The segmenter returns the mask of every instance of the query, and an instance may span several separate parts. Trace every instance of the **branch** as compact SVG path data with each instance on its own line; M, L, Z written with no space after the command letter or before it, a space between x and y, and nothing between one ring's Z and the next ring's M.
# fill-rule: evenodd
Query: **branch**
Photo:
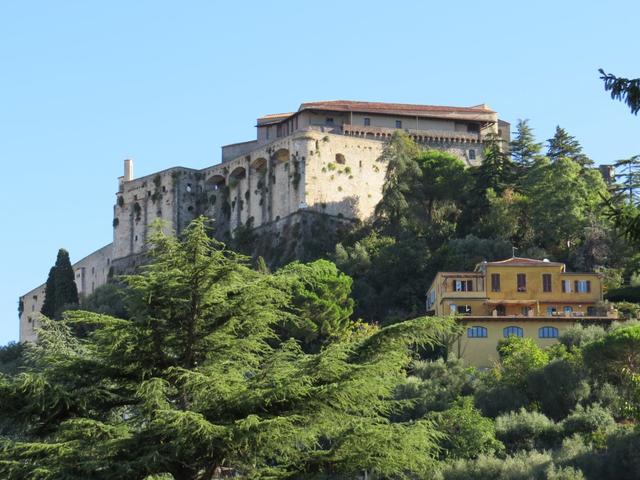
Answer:
M605 91L610 91L612 99L623 101L628 105L634 115L637 115L638 111L640 111L640 78L633 79L619 78L611 74L605 73L603 69L599 69L600 77L604 82Z

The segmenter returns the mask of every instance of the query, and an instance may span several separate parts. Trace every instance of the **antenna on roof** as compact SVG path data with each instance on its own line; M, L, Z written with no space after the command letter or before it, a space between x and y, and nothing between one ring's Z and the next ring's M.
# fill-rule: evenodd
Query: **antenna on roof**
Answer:
M512 258L515 258L515 252L519 249L513 246L512 247Z

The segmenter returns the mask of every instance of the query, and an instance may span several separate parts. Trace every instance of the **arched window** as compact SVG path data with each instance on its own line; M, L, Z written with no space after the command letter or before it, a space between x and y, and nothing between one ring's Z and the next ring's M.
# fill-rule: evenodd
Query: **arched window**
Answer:
M503 334L504 338L508 338L512 336L521 337L523 337L523 330L521 327L513 326L508 326L503 329Z
M550 326L547 326L539 328L539 338L557 338L558 336L558 329L555 327Z
M472 327L468 327L467 330L467 337L470 338L485 338L488 336L486 327L478 326L474 326Z

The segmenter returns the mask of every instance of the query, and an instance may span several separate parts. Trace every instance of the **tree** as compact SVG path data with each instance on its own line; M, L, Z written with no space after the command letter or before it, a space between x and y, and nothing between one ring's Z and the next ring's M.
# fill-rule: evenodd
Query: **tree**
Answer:
M589 223L590 215L598 213L603 198L608 198L606 187L599 173L593 170L583 170L580 165L568 158L562 157L552 163L545 161L538 162L529 172L524 182L526 194L529 200L529 221L535 233L536 245L563 253L580 242Z
M388 230L397 232L403 225L410 207L407 195L415 188L415 184L422 174L421 170L415 159L420 151L419 146L404 132L396 131L389 142L384 147L380 160L387 165L382 194L382 198L375 209L378 224L384 224Z
M287 330L293 337L302 341L304 346L312 350L316 350L330 341L347 338L354 325L350 318L354 308L354 300L350 297L352 282L352 278L338 271L336 265L326 260L318 260L310 264L292 263L278 271L276 278L283 281L284 287L291 293L291 299L293 318L289 325Z
M41 311L42 314L50 318L58 318L64 309L78 305L79 301L77 287L75 283L75 275L69 259L69 253L64 249L59 249L55 265L50 269L45 288L45 297Z
M567 158L577 163L582 167L593 165L593 161L586 156L582 151L582 147L578 141L572 136L567 133L564 129L557 125L553 138L547 140L548 146L547 154L548 158L555 162L562 158Z
M306 354L294 339L280 339L275 331L291 314L291 292L280 287L281 279L252 270L245 258L231 252L209 237L202 216L185 229L183 241L158 233L152 234L149 253L153 261L138 274L124 278L131 291L128 304L130 321L90 312L67 312L61 322L43 321L38 343L27 346L28 368L18 375L0 376L0 477L8 479L140 479L170 475L176 480L204 480L230 470L245 478L306 478L331 474L351 477L367 472L380 477L433 476L438 435L429 421L392 422L393 391L404 380L414 345L432 345L453 326L447 319L421 318L326 345L318 353ZM71 326L92 325L86 338L73 337ZM323 288L315 291L322 305Z
M474 184L474 190L478 196L484 195L487 190L491 189L499 195L509 186L513 184L514 176L514 165L505 150L502 139L498 136L488 136L485 140L485 146L483 154L484 158L482 164L473 170Z
M614 75L605 73L603 69L599 69L600 77L604 82L605 91L611 92L611 98L617 100L624 101L630 109L632 114L637 115L638 111L640 111L640 78L632 79L617 77Z
M621 180L614 188L614 192L618 193L622 198L627 200L629 205L637 205L639 200L638 191L640 188L640 155L636 155L626 159L618 160L615 164L616 172L623 172L621 173L615 173L616 181Z
M516 165L523 169L531 167L538 158L542 149L542 145L536 142L533 134L533 130L529 125L528 119L518 119L516 126L516 131L513 139L510 144L510 150L512 158Z

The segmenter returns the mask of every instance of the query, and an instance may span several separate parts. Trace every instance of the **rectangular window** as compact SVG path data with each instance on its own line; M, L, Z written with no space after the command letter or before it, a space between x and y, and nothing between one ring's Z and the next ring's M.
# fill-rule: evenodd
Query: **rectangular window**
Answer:
M526 274L522 273L518 273L517 276L517 291L520 292L526 292Z
M396 120L395 123L395 127L398 128L402 128L402 121L400 120Z
M460 305L459 307L458 305L457 312L458 314L469 315L471 314L471 307L468 305Z
M590 293L591 289L590 281L584 280L576 280L575 283L575 291L578 293Z
M468 152L468 156L469 160L475 160L476 158L476 153L475 149L470 149Z
M552 290L552 275L550 274L544 274L542 275L543 285L543 292L551 292Z
M364 126L370 126L370 118L366 117L364 119Z
M458 292L473 291L473 287L472 280L453 280L453 287L454 291Z
M571 285L571 281L569 280L562 280L562 292L565 293L570 293L572 292Z
M491 288L492 292L500 292L500 274L496 273L492 273L494 274L491 274Z

